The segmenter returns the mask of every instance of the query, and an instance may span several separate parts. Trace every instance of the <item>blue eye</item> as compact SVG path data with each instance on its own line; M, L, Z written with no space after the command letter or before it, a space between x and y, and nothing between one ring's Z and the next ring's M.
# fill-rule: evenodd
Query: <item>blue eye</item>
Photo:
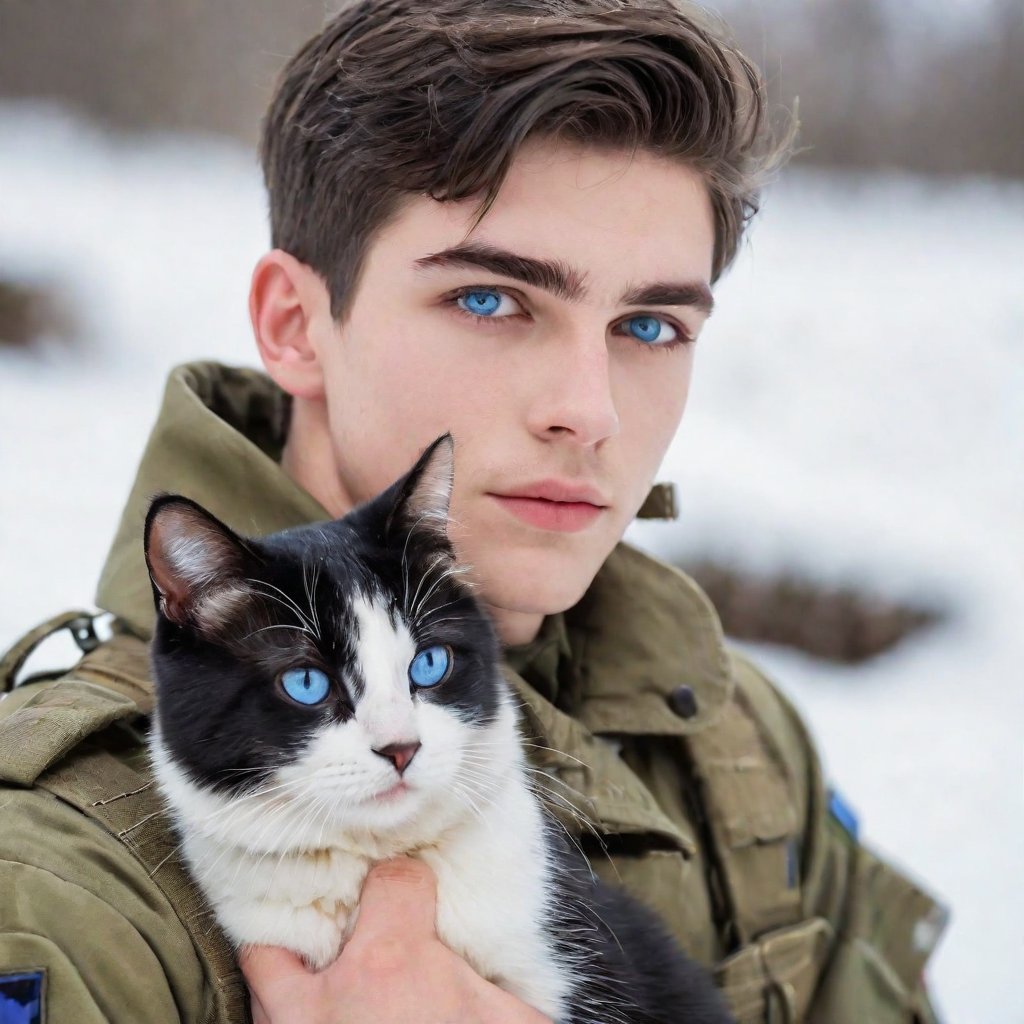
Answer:
M444 646L434 646L419 652L411 662L409 668L409 678L414 685L420 687L430 687L435 686L447 676L452 659L450 649Z
M514 298L499 289L486 289L482 288L464 292L455 298L456 305L462 310L476 317L492 319L504 319L523 311Z
M298 703L305 705L313 705L321 703L328 696L330 689L330 683L325 673L316 668L304 666L287 670L281 676L282 687L287 695Z
M494 313L500 307L500 297L497 292L479 291L465 294L460 297L460 303L465 303L462 307L473 313L488 316Z
M637 316L625 321L624 325L627 331L638 340L649 344L654 343L665 343L676 340L678 332L668 323L658 318L649 316ZM662 336L663 328L670 332L667 336Z

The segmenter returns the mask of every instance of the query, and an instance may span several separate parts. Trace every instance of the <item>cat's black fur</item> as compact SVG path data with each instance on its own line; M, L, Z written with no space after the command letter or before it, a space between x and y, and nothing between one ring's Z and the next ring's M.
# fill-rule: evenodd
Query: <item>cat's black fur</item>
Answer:
M373 500L337 521L292 529L257 540L240 538L193 501L172 495L155 499L146 521L146 551L158 612L152 654L163 742L196 781L219 792L240 793L267 779L274 765L301 748L310 730L311 714L342 722L351 715L363 683L353 665L353 631L358 628L349 603L352 594L385 596L392 616L403 616L418 644L448 644L455 653L453 674L439 687L417 693L418 699L441 702L470 725L493 721L504 682L499 671L500 645L490 621L459 574L443 523L415 494L430 459L451 440L443 437L428 449L411 472ZM606 1020L634 1024L728 1024L733 1020L707 974L684 955L654 913L621 891L600 883L551 817L547 835L555 855L551 919L543 924L558 951L580 964L568 1022ZM295 663L314 665L345 681L315 713L291 703L272 682ZM194 545L177 565L167 556L176 541ZM538 870L535 864L522 864L523 872Z

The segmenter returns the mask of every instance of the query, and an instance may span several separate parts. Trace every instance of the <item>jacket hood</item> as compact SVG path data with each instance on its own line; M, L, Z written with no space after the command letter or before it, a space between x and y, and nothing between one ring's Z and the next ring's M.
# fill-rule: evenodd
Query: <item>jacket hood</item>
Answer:
M156 617L143 548L144 521L151 499L161 492L179 493L194 499L240 534L257 536L332 517L284 472L279 463L284 441L287 398L267 376L257 371L204 362L177 367L169 376L158 418L151 434L98 585L96 603L116 616L126 630L148 640ZM546 631L569 656L581 690L576 716L592 732L684 734L697 731L712 720L731 693L729 662L717 616L708 599L688 576L622 543L608 557L582 600ZM679 714L679 687L692 691L689 718ZM548 659L552 673L558 659Z
M142 532L151 499L161 493L178 493L197 501L232 528L245 535L261 535L331 517L312 496L293 482L280 467L286 399L269 378L257 371L204 362L179 366L170 374L157 420L145 448L135 480L97 586L96 604L115 615L128 630L148 640L155 622L153 596L144 556Z

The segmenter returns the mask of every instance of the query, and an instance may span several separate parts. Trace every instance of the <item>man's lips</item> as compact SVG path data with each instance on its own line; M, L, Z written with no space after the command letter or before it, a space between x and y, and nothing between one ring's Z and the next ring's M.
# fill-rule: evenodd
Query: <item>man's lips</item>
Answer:
M594 487L581 483L553 480L547 480L490 494L503 509L522 521L542 529L566 532L575 532L584 529L596 520L609 504L602 494Z
M507 488L492 493L499 497L543 499L549 501L567 503L585 503L600 507L606 507L610 503L596 487L581 481L570 481L551 478L524 485Z

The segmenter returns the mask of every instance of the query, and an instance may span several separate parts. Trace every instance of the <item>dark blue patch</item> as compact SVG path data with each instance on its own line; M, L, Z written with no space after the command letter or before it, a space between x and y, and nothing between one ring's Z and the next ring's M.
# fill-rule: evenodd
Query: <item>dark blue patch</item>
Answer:
M36 970L14 973L0 974L0 1024L43 1024L43 1003L45 983L45 970Z
M787 887L791 889L796 887L798 883L799 873L799 848L796 840L792 840L787 845L786 852Z
M830 789L828 795L828 806L829 812L854 841L858 841L859 831L859 824L857 816L836 790Z

